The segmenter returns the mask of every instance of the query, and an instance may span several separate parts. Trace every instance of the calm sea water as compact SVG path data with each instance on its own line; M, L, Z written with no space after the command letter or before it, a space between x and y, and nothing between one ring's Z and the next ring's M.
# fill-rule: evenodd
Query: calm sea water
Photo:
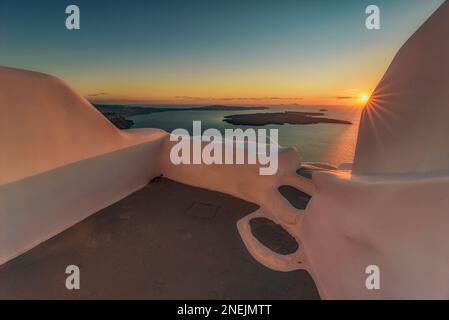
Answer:
M327 109L324 116L332 118L351 121L354 125L330 124L304 125L271 125L254 128L279 129L279 143L284 146L295 147L304 161L309 162L323 162L333 164L352 163L354 154L360 116L362 109L355 107L273 107L268 110L228 111L178 111L157 113L130 117L135 123L135 128L159 128L170 132L178 128L183 128L192 133L192 122L198 120L202 121L202 129L215 128L224 133L224 129L240 128L244 129L251 128L247 126L235 126L222 121L226 115L266 112L295 111L309 111L316 112L322 109Z

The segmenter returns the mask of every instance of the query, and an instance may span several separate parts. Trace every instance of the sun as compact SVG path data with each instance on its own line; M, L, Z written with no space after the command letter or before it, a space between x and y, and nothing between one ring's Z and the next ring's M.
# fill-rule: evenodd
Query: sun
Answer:
M371 97L370 94L364 93L359 96L359 104L365 106L366 106L369 101Z

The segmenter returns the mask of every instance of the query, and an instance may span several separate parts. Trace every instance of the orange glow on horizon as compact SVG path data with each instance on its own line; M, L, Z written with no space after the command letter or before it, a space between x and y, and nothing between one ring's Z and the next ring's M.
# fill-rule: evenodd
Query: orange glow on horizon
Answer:
M316 98L310 97L301 99L289 98L279 98L275 99L265 98L200 98L202 97L188 98L181 97L179 98L164 97L158 98L149 98L143 97L136 99L132 97L127 98L108 96L97 97L85 95L86 99L92 102L97 103L128 104L147 104L188 105L222 105L263 106L340 106L344 107L351 106L360 106L360 98L355 97L350 99L322 98Z

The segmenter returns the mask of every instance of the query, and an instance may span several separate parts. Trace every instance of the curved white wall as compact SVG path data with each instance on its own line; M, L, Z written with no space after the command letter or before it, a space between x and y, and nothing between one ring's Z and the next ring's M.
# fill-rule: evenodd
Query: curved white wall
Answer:
M313 175L316 192L306 211L304 218L296 231L302 242L308 261L308 269L313 276L323 298L332 299L447 299L449 295L449 215L449 177L394 179L356 178L349 175L340 175L320 172ZM370 264L380 267L380 290L368 290L365 284L367 278L366 269Z
M294 231L302 241L310 270L324 298L340 299L447 299L449 295L449 210L449 149L447 140L449 136L449 40L449 3L445 2L423 26L411 37L398 53L374 93L362 116L352 175L316 173L313 180L316 192L301 223ZM365 271L370 264L380 267L380 290L368 290L364 284L368 276Z
M22 179L54 168L133 145L145 141L145 137L130 134L120 131L104 117L84 98L70 88L62 81L50 75L4 67L0 67L0 149L0 185Z
M161 174L160 163L160 154L166 134L163 130L151 129L130 130L125 133L117 129L88 102L60 80L44 74L8 68L0 66L0 265L55 235L101 209L127 196L131 193L145 186L152 178Z
M449 2L445 2L417 32L407 41L397 54L384 76L375 90L369 103L364 110L361 121L353 169L355 175L374 175L439 171L449 173L449 149L448 145L449 129L448 121L449 115Z
M18 181L0 186L0 265L54 236L86 218L92 214L122 199L147 185L151 179L161 174L159 157L165 134L160 132L154 132L151 139L146 142L98 156L76 162Z

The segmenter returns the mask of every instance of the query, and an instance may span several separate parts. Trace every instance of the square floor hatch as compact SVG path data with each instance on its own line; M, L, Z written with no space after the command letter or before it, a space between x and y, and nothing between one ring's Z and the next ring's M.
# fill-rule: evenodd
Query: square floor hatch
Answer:
M200 202L194 202L185 212L187 215L195 218L211 220L214 219L219 209L221 207L213 204Z

